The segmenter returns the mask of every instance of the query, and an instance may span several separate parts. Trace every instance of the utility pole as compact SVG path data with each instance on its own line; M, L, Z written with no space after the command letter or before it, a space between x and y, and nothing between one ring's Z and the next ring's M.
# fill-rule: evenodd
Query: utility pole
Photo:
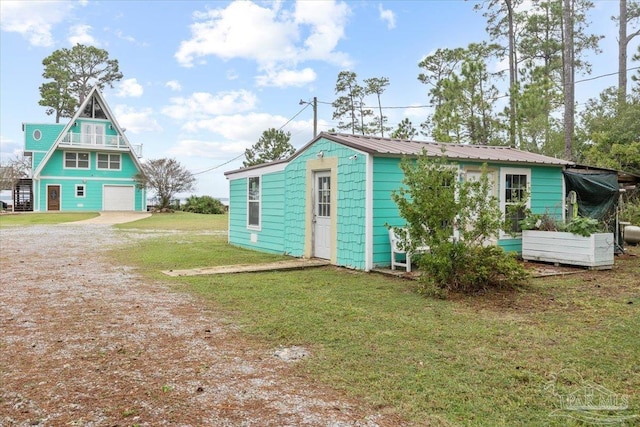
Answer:
M301 99L298 104L301 105L307 104L312 105L313 109L313 137L315 138L317 134L317 97L314 96L312 102L305 101Z
M313 137L315 138L317 134L317 97L314 96L313 101Z

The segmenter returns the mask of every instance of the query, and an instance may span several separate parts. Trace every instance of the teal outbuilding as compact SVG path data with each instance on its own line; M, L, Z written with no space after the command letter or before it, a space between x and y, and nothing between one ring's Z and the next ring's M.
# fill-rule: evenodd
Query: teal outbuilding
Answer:
M395 139L322 132L288 159L226 172L230 187L229 244L266 252L287 254L296 257L326 259L335 265L362 270L389 266L391 261L388 226L403 226L405 222L390 194L402 186L403 174L399 163L404 156L415 157L424 152L433 157L445 156L452 166L457 168L460 179L474 179L481 175L482 167L486 165L494 194L499 199L503 213L512 201L511 196L516 191L525 189L530 193L529 206L534 213L550 212L563 217L565 209L565 189L563 171L572 162L501 146L478 146ZM494 238L494 242L508 251L521 251L520 236L504 232Z
M22 180L16 187L15 206L17 210L48 211L146 211L146 191L137 186L134 178L141 170L141 145L131 145L98 88L93 88L67 124L24 123L23 128L25 135L24 155L31 158L32 174L29 180Z

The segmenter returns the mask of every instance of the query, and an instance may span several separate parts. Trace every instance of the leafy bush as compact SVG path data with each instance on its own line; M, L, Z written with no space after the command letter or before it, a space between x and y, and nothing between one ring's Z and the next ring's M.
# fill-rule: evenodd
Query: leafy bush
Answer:
M507 254L501 247L485 244L493 236L497 236L503 224L502 214L497 198L491 194L491 186L485 169L478 181L462 181L458 178L457 169L447 164L445 159L432 159L424 153L415 160L404 158L400 164L404 172L403 187L391 194L398 207L401 215L407 222L406 227L411 238L407 246L408 251L420 245L428 245L431 249L430 253L416 258L416 262L422 270L420 291L429 296L445 297L449 291L476 292L494 288L510 287L525 281L527 272L514 256ZM396 227L397 234L402 235L402 231Z
M621 207L620 216L620 220L623 221L630 222L631 224L640 226L640 190L636 190L632 195L627 197Z
M438 297L445 297L448 291L455 291L469 293L484 291L494 289L510 288L517 284L525 283L529 275L518 260L515 254L507 254L501 247L493 245L485 246L469 245L459 241L446 243L433 248L431 253L420 258L419 265L426 274L422 276L419 292L429 296Z
M182 205L182 210L188 212L204 214L222 214L226 212L226 207L218 200L210 196L199 196L191 195L187 200L183 207Z

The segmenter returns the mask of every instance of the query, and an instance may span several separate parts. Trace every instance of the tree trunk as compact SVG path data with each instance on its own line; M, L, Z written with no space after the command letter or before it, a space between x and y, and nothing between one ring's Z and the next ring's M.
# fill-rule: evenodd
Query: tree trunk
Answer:
M565 159L572 160L572 142L574 126L574 101L575 97L574 74L574 55L573 24L573 0L564 0L563 7L563 31L564 35L563 52L564 107L564 129L565 151Z
M515 147L516 145L516 94L517 72L517 67L515 45L515 35L513 9L511 0L505 0L505 4L507 8L508 16L508 23L509 27L508 32L509 66L509 86L510 90L509 101L509 138L510 146Z
M626 69L627 65L627 4L626 0L619 0L619 24L618 59L618 100L619 104L624 104L626 101L627 85L627 73Z

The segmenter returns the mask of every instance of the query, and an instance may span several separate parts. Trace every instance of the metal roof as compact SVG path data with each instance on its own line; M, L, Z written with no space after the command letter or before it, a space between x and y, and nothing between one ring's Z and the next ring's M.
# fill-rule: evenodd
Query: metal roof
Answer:
M444 155L448 159L486 162L505 163L534 164L560 166L574 165L573 162L543 155L524 151L505 146L492 146L443 143L397 139L372 136L322 132L311 141L302 147L287 159L275 161L246 168L242 168L225 172L227 176L243 171L263 168L269 166L288 162L297 157L317 141L324 138L357 150L377 156L401 157L406 156L416 156L426 150L428 156L437 157Z
M406 155L412 156L421 154L425 150L428 156L438 157L443 155L449 159L495 162L522 163L552 165L573 165L574 163L569 161L534 153L528 152L505 146L468 145L464 144L442 143L408 140L386 138L371 136L331 133L322 132L314 141L322 137L355 149L374 155L385 155L394 157Z

